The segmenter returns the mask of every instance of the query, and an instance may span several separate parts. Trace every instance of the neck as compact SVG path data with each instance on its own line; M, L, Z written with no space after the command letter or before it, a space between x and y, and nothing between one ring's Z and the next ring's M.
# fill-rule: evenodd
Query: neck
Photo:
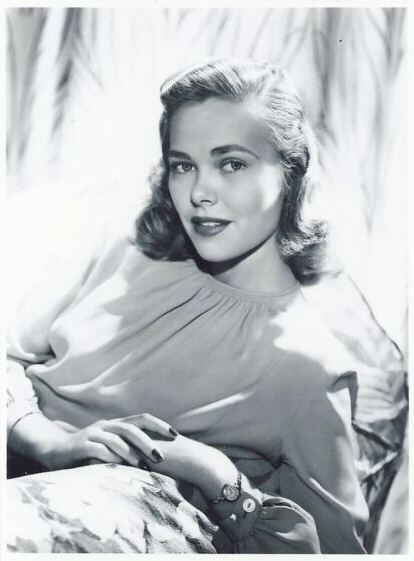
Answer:
M283 292L293 287L297 282L289 266L284 262L280 256L274 236L272 236L261 245L247 254L233 260L217 263L208 263L208 271L218 280L224 283L238 288L260 292Z

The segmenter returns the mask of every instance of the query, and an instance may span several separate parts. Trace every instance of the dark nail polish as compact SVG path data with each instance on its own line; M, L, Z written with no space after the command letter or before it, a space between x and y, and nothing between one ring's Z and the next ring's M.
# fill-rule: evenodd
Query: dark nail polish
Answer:
M169 430L170 434L174 436L175 437L177 437L179 434L174 428L170 427Z
M152 451L152 455L156 462L160 462L164 459L163 458L159 452L155 449Z
M139 460L138 465L139 468L148 471L150 471L150 466L143 460Z

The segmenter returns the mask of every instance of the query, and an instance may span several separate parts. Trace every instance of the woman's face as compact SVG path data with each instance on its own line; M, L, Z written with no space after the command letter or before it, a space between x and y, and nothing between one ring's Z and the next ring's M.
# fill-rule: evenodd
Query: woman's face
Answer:
M169 187L172 199L184 227L200 256L208 262L222 262L238 258L250 253L267 242L277 249L274 238L280 214L283 173L275 151L269 142L264 126L248 105L212 98L200 103L189 104L180 108L173 116L170 128L170 149L168 154L169 172Z

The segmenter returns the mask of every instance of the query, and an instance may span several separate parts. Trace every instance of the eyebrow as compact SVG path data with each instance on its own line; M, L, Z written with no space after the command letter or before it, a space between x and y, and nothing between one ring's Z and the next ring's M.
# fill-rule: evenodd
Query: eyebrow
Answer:
M191 159L191 157L187 154L183 152L175 150L169 150L168 155L168 157L173 157L180 158Z
M236 144L231 144L229 145L225 145L214 148L211 151L211 155L214 156L222 155L223 154L234 151L238 151L247 153L251 155L257 159L261 159L254 152L240 145ZM170 150L168 153L168 157L175 157L179 158L192 159L189 155L183 152L175 150Z
M236 144L229 144L231 145L226 145L217 147L211 150L211 154L214 156L216 155L220 155L225 153L235 151L239 151L247 153L251 155L257 159L259 159L258 155L256 154L252 151L243 146Z

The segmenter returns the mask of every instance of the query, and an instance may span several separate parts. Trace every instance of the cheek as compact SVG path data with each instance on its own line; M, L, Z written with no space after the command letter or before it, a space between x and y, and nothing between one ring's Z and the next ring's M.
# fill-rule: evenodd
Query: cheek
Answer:
M175 208L179 215L181 215L183 209L185 204L185 198L186 196L183 188L178 188L178 186L173 183L169 183L169 190L172 201Z
M272 165L263 170L260 174L248 181L245 187L239 194L239 210L248 215L270 215L274 216L274 214L280 206L282 197L282 184L283 182L281 174Z
M261 194L263 206L263 210L265 211L278 205L282 197L283 181L283 172L279 165L276 169L274 166L265 166L262 175L260 185L261 183Z

